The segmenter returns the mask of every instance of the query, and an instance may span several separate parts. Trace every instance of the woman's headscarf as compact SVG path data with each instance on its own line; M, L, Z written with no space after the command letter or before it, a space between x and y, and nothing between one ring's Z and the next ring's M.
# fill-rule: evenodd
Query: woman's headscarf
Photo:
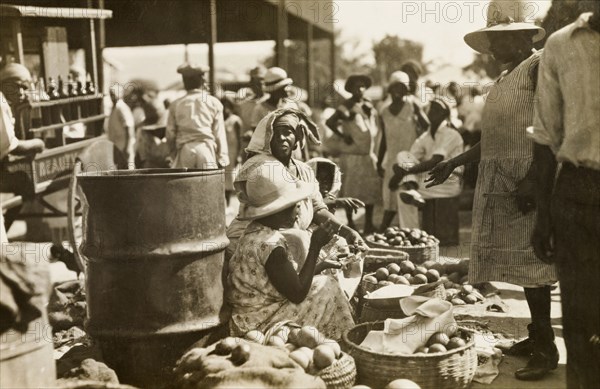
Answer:
M265 116L258 124L253 134L248 146L245 150L248 153L267 154L272 155L270 144L273 134L273 128L275 121L279 119L295 128L297 135L299 131L303 134L300 146L303 149L307 140L316 145L321 144L319 135L316 124L305 114L297 109L287 108L283 108L274 111Z

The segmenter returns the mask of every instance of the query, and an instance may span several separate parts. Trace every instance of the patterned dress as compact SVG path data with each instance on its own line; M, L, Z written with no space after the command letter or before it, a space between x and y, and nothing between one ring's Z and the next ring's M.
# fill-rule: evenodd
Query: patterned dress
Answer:
M526 136L526 128L532 125L533 119L535 92L534 80L541 52L537 52L520 64L509 73L505 72L490 90L482 116L481 158L473 211L473 225L469 282L474 283L489 281L502 281L526 287L532 287L553 284L557 278L554 266L545 264L535 257L530 241L536 216L534 211L524 215L518 209L514 194L520 181L526 176L533 158L533 144Z
M352 197L357 198L368 204L376 204L381 202L381 180L377 173L376 165L377 161L376 151L379 138L378 116L376 110L367 102L362 105L370 105L370 115L367 114L360 104L355 104L350 111L354 116L350 119L342 121L342 133L351 135L355 141L364 142L363 146L366 151L364 154L342 154L340 157L340 167L342 171L342 187L343 197Z
M354 326L349 304L337 280L331 276L321 275L314 276L311 287L305 300L295 305L275 289L268 277L265 266L269 256L276 247L282 247L289 253L287 241L280 232L253 221L246 229L239 241L236 251L229 263L227 299L232 308L232 315L230 323L230 331L233 336L238 336L255 329L263 331L276 322L290 319L300 325L311 325L317 327L319 331L329 338L339 340L344 331Z

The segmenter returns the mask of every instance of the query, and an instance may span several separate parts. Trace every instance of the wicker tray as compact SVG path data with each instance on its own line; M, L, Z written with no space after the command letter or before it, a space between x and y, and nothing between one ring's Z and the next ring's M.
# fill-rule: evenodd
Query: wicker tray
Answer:
M465 389L469 386L474 376L477 366L477 356L471 331L461 327L460 331L469 334L470 338L465 346L444 353L436 354L394 355L376 353L360 346L367 334L372 330L383 330L384 322L368 322L354 327L343 334L344 345L348 353L354 357L357 368L358 382L375 388L383 387L393 380L401 378L409 379L415 382L424 389Z
M416 264L420 264L427 261L437 261L439 257L439 244L437 243L424 247L408 247L404 246L400 247L390 246L386 246L370 241L366 241L367 246L374 249L382 249L400 252L406 252L409 256L409 260Z
M372 272L376 271L379 267L385 267L391 263L399 263L405 260L409 260L409 254L403 251L386 249L378 248L372 248L367 251L365 258L363 272Z
M353 357L343 352L342 356L338 359L330 366L318 372L317 374L325 383L328 389L349 389L353 387L356 381L356 365Z

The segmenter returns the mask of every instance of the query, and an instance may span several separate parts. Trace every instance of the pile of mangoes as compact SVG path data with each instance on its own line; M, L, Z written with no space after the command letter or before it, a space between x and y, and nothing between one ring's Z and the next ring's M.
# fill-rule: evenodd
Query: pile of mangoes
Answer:
M422 353L430 354L435 353L442 353L465 346L467 344L468 340L465 334L459 331L454 333L436 332L430 337L425 345L418 348L415 352L415 354Z
M319 332L317 328L310 326L304 326L300 328L292 328L284 326L267 339L262 332L255 330L248 332L244 338L257 343L278 347L282 347L288 351L290 358L303 368L307 373L312 374L328 367L341 357L342 353L340 345L335 341L327 338Z
M384 267L379 268L373 273L363 275L363 282L375 285L374 290L393 284L412 285L423 285L436 282L442 280L443 284L446 289L446 299L456 305L474 304L480 301L484 301L484 296L474 287L468 284L468 260L464 259L453 262L443 263L432 261L427 261L421 264L415 264L409 260L407 260L397 263L391 263Z
M368 241L376 243L383 246L404 247L427 247L440 242L435 236L431 235L424 231L417 228L409 229L411 228L388 227L384 233L376 233L369 235L365 238Z

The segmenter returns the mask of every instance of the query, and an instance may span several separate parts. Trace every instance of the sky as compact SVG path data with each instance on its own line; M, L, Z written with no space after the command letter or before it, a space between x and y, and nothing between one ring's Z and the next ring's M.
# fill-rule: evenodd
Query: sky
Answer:
M466 33L485 27L488 0L424 0L420 1L404 0L336 0L336 4L339 8L336 14L337 23L335 27L340 29L343 39L356 40L361 42L360 48L368 55L373 41L381 39L388 34L424 43L424 61L437 60L461 66L469 64L473 58L473 51L464 43L463 38ZM550 0L529 1L525 8L528 16L543 17L551 4Z
M474 52L463 42L463 36L467 33L484 27L488 0L333 0L333 9L321 13L319 17L330 16L335 28L341 32L342 42L359 42L357 50L367 64L375 62L371 51L373 42L379 40L388 34L420 42L424 45L424 62L433 61L439 64L448 64L458 67L463 67L472 61ZM173 46L105 49L104 56L121 67L114 81L123 82L138 77L155 79L161 87L166 87L180 79L174 69L184 61L184 45ZM217 44L215 48L217 68L239 74L245 74L258 63L271 54L274 46L273 41L230 43ZM528 16L535 18L543 18L551 4L551 0L528 0L525 7ZM207 64L207 45L189 45L190 56L193 61ZM312 12L310 8L315 0L286 0L290 3L300 4L302 12Z

